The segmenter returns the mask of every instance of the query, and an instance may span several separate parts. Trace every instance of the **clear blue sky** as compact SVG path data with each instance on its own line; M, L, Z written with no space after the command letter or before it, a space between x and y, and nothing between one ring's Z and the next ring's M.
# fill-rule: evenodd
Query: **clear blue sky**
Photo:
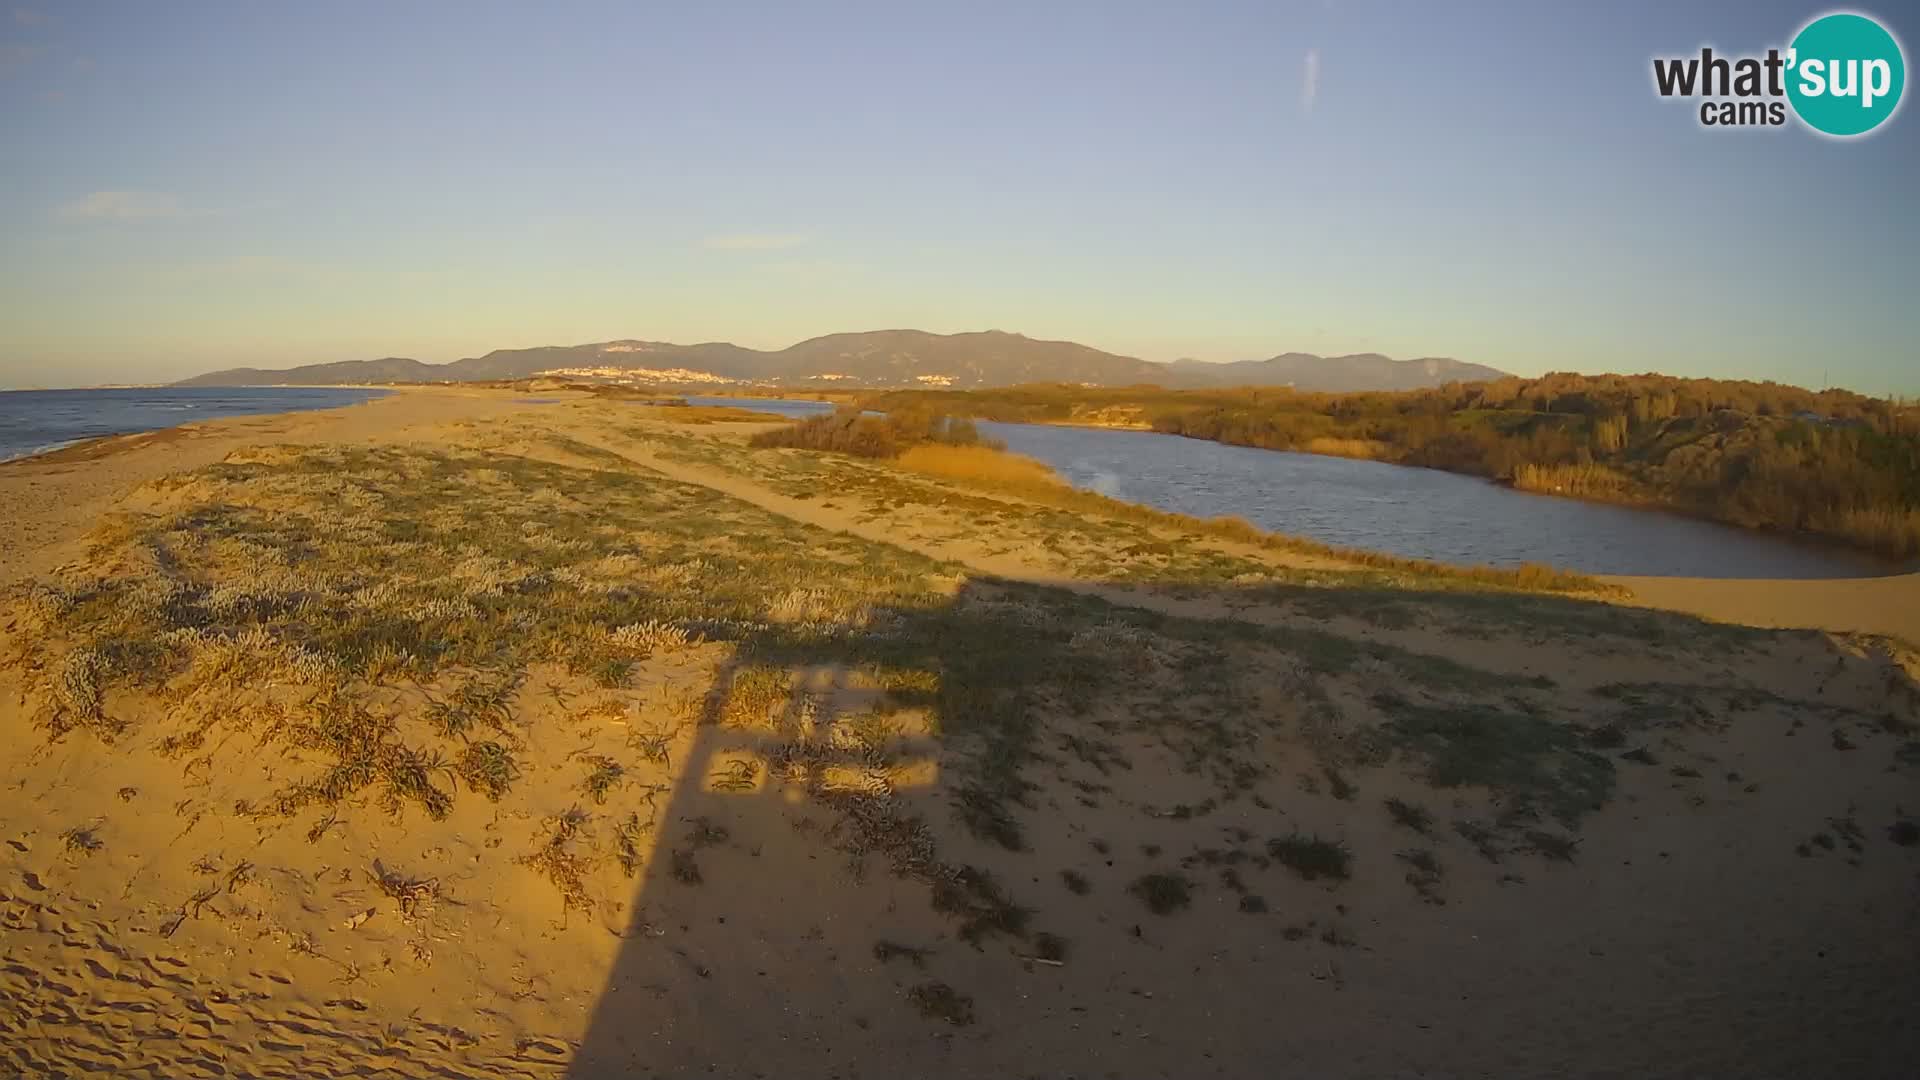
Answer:
M633 337L777 347L823 332L890 327L1016 330L1150 358L1245 359L1291 350L1458 356L1519 372L1623 370L1836 383L1874 392L1920 393L1920 114L1910 105L1869 139L1829 142L1800 129L1707 133L1687 105L1654 97L1650 56L1782 45L1822 4L1044 3L53 3L0 3L0 386L155 380L240 363L268 366L393 354L442 361L493 349ZM1871 6L1909 45L1920 40L1920 10Z

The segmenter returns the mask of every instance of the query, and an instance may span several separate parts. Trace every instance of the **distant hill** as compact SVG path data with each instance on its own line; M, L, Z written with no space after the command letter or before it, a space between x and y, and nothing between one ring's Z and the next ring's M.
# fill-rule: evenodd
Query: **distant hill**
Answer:
M1408 390L1438 387L1450 382L1485 381L1504 377L1506 373L1490 367L1447 358L1422 358L1397 361L1376 352L1329 357L1291 351L1266 360L1218 363L1183 360L1166 365L1169 375L1162 385L1185 388L1239 385L1288 386L1305 391L1336 392Z
M282 370L247 368L229 369L187 379L175 384L183 386L200 385L236 386L253 385L325 385L429 381L445 377L440 374L444 366L429 365L409 358L390 357L374 360L343 361Z
M1152 383L1172 387L1243 385L1291 385L1304 390L1392 390L1438 386L1449 381L1499 378L1495 369L1448 359L1396 361L1374 353L1330 358L1291 352L1266 360L1220 364L1186 361L1164 364L1113 354L1072 342L1039 340L1001 330L943 335L916 330L884 330L821 336L772 352L718 342L687 345L639 340L502 350L438 365L402 358L326 363L279 370L236 368L199 375L177 385L308 385L520 379L546 374L611 382L685 385L747 383L805 386L980 388L1041 381L1115 386Z

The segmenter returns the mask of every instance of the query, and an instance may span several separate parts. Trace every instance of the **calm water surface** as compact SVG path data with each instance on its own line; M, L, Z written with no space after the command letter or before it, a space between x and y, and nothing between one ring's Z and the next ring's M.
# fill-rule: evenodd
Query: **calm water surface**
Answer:
M1803 578L1852 577L1896 572L1899 568L1881 560L1670 514L1524 493L1469 477L1440 471L1297 453L1262 450L1144 432L981 422L981 432L1006 443L1008 449L1046 462L1076 486L1121 499L1197 516L1237 515L1269 529L1334 544L1451 562L1510 566L1531 561L1588 573L1714 577ZM699 398L696 404L731 404L794 416L810 415L833 408L826 403Z
M0 461L48 451L79 441L110 435L145 432L211 418L331 408L362 402L390 393L379 389L167 387L29 391L0 391Z

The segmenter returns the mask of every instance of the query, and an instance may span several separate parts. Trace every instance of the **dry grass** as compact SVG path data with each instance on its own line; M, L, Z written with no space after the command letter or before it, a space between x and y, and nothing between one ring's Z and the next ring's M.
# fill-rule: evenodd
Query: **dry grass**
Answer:
M1267 846L1269 856L1308 881L1323 879L1338 881L1349 878L1352 855L1343 843L1297 832L1270 840Z
M1523 464L1514 469L1513 484L1515 488L1532 492L1614 499L1626 498L1634 493L1635 486L1630 478L1603 465L1556 465L1550 466Z
M908 992L908 999L923 1016L957 1026L965 1026L974 1023L973 1000L971 996L961 993L944 982L927 982L915 986Z
M1137 879L1129 886L1129 891L1144 903L1152 913L1159 915L1166 915L1185 908L1191 903L1192 883L1182 875L1171 873L1151 873Z
M909 448L897 460L898 466L910 471L936 477L978 483L1005 490L1026 489L1051 490L1059 488L1063 482L1050 467L1032 458L983 446L957 446L938 444L925 444Z
M376 863L374 870L367 874L368 879L385 895L396 902L403 922L410 924L430 916L441 895L439 879L413 879L387 869Z
M590 912L594 904L587 891L586 880L592 869L593 861L582 834L589 819L587 814L576 807L551 820L549 837L537 850L521 858L520 862L543 875L560 894L564 910Z
M1354 438L1322 437L1310 438L1302 448L1306 453L1366 460L1379 460L1390 456L1391 448L1376 440Z
M1861 547L1904 558L1920 552L1920 509L1884 507L1869 509L1850 508L1837 514L1837 518L1820 531L1843 538Z
M70 854L91 855L103 849L105 845L97 837L91 828L76 827L64 831L61 835L65 851Z

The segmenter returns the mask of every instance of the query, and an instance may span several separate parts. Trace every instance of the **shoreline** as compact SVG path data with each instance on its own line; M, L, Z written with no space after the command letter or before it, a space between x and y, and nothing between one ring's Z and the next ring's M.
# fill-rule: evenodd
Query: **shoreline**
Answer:
M1724 528L1746 536L1759 536L1823 556L1873 559L1887 568L1881 573L1778 580L1877 580L1920 572L1920 558L1893 559L1880 553L1815 533L1787 532L1762 526L1740 524L1681 506L1648 500L1619 500L1573 493L1547 492L1524 488L1498 478L1429 466L1388 461L1377 458L1327 453L1298 449L1271 449L1154 430L1150 427L1066 421L1019 421L985 420L982 422L1087 430L1102 430L1154 434L1246 450L1371 463L1392 468L1424 470L1474 480L1520 494L1547 499L1560 499L1669 517ZM1609 574L1555 565L1557 569L1599 577L1688 577L1684 575L1639 574L1635 575ZM1775 580L1728 578L1707 580Z
M85 437L39 446L5 456L0 456L0 465L6 465L15 462L45 457L75 446L100 439L113 438L135 432L116 432L105 435Z
M1380 458L1300 449L1259 447L1171 432L1161 432L1150 427L1047 421L991 421L1003 423L1030 423L1048 426L1137 431L1250 450L1367 462L1398 468L1419 469L1468 478L1525 495L1627 509L1715 525L1751 535L1760 535L1822 553L1863 556L1887 562L1892 568L1874 578L1920 572L1920 556L1899 559L1869 548L1817 533L1790 531L1732 521L1682 504L1635 497L1612 498L1602 495L1570 491L1544 491L1518 485L1510 479L1426 465L1391 461Z
M84 435L0 456L0 467L29 462L68 460L59 456L72 451L89 456L95 444L173 430L195 424L237 418L289 415L346 408L376 401L392 392L394 388L344 385L294 387L290 386L207 388L159 386L111 386L72 388L53 390L14 390L7 393L77 393L94 391L192 389L261 390L356 390L372 392L367 398L308 408L294 408L271 411L228 412L183 420L178 423Z

